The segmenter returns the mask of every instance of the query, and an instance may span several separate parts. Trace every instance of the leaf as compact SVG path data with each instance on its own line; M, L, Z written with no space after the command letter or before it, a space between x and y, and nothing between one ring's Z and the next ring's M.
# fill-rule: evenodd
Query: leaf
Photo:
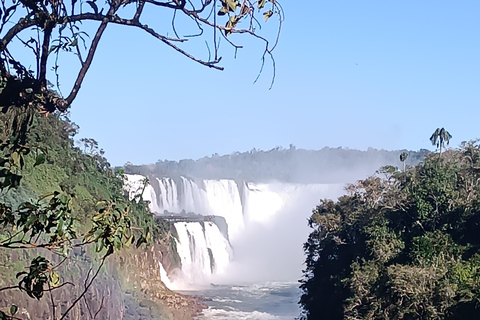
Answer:
M87 1L87 3L91 6L95 13L96 14L98 14L98 7L95 3L94 1Z
M271 10L270 10L263 13L265 22L267 22L268 19L273 15L273 11Z
M248 13L249 11L249 7L246 5L242 5L241 10L241 15L244 15Z
M13 152L11 155L11 157L13 161L16 166L19 166L20 155L16 152Z
M227 5L230 10L230 11L235 12L238 5L239 5L238 1L227 0Z
M16 305L12 304L10 308L10 314L13 316L17 313L18 309L18 307Z
M39 198L39 201L43 200L48 197L50 197L54 195L54 193L50 192L48 193L47 193L43 195Z
M137 248L144 243L146 243L146 240L143 236L142 234L139 239L137 241L136 246Z
M78 44L78 40L76 38L68 45L71 46L77 46Z
M262 9L265 5L265 2L267 1L263 0L258 0L257 3L257 5L258 9Z
M103 201L98 201L95 205L95 207L98 207L106 204L108 202L101 200Z
M127 240L125 243L125 245L127 248L131 246L130 245L134 242L135 238L134 235L131 235Z
M226 7L222 7L218 13L219 16L222 16L228 13L228 8Z
M44 154L43 153L39 153L36 158L34 166L36 166L40 165L44 163L46 159Z
M50 285L53 287L57 287L59 284L60 280L58 275L54 270L50 275Z

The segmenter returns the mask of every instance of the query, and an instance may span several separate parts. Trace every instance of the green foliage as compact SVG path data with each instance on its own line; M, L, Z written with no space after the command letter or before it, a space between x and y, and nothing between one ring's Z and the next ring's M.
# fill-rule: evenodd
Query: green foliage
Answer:
M449 142L452 137L452 135L447 131L443 128L437 128L434 132L430 138L431 144L435 146L440 149L439 153L441 154L442 152L442 148L446 147L445 146L445 142L449 146Z
M46 117L39 115L25 119L23 114L12 114L8 113L0 116L2 121L1 132L4 139L0 141L0 247L9 250L34 250L42 248L68 259L74 259L72 249L84 246L89 257L79 257L89 261L97 257L101 262L96 264L97 270L85 283L85 294L102 267L107 257L134 243L138 246L151 243L153 237L161 238L165 232L166 226L156 223L142 199L131 202L126 199L123 190L123 175L113 170L95 145L90 148L87 154L74 147L71 138L78 128L67 119L52 115ZM17 277L18 285L3 289L25 291L30 298L41 299L45 293L63 285L60 277L55 270L62 264L53 265L49 259L42 255L32 259L28 271L18 266L19 262L12 263L8 270L18 270ZM14 127L25 128L19 124L27 121L28 130L20 135L10 136ZM66 311L62 310L61 320L78 301L72 301ZM0 311L0 318L10 319L11 315ZM94 252L88 254L90 244L95 248ZM23 261L33 256L27 253ZM89 140L89 146L94 143Z
M449 150L440 157L432 155L426 157L424 162L399 173L395 168L382 168L377 175L348 186L346 195L336 202L324 200L316 207L310 220L313 230L304 246L307 259L301 286L303 293L300 301L303 311L301 318L310 319L476 319L480 309L480 204L480 145L475 141L463 144L460 150Z

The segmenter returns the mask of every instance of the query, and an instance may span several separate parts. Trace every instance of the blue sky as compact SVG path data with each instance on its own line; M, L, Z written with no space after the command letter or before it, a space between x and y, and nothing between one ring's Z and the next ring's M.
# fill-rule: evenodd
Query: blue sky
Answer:
M299 148L318 149L328 146L332 147L402 149L433 149L428 138L437 127L445 127L453 136L451 146L457 146L463 141L480 137L478 126L480 115L480 1L472 1L284 1L285 19L279 45L274 53L276 61L276 79L273 88L269 90L272 71L268 61L259 81L253 84L259 70L262 51L260 43L244 37L235 38L245 46L234 59L233 50L223 43L222 60L225 71L215 71L192 62L161 43L137 31L114 26L108 27L86 80L71 110L71 117L81 128L79 137L96 138L112 165L121 165L129 161L137 164L150 163L160 160L196 159L216 153L223 154L255 148L266 149L293 144ZM205 44L201 41L191 46L192 50L205 55Z

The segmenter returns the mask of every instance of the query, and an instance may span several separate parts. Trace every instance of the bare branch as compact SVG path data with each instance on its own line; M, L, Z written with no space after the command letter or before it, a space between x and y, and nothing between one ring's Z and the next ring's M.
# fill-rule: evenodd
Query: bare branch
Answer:
M94 55L96 51L98 44L109 21L108 17L104 17L99 27L98 28L85 61L80 70L72 90L67 98L65 99L67 104L70 105L76 97L81 86L85 76L93 60ZM118 6L116 3L112 3L109 10L107 16L113 15L118 8Z
M145 1L140 1L137 8L136 12L132 20L135 22L139 22L139 19L144 7L145 3Z
M98 275L101 269L105 262L105 260L107 256L104 256L101 260L101 262L96 271L94 275L86 285L82 293L75 300L64 313L59 319L60 320L65 319L68 315L68 314L71 310L86 293Z
M54 27L54 23L50 22L51 23L48 23L44 30L44 36L41 50L42 50L41 56L40 59L40 70L38 75L38 79L43 86L46 86L46 81L47 61L49 53L50 38Z
M26 29L36 25L37 23L36 19L21 18L17 24L8 31L4 37L0 42L0 52L5 50L7 46L14 37L22 31Z
M175 4L170 3L173 1L167 2L161 2L153 0L145 0L145 2L161 7L165 7L173 9L184 9L186 1L184 0L175 1Z

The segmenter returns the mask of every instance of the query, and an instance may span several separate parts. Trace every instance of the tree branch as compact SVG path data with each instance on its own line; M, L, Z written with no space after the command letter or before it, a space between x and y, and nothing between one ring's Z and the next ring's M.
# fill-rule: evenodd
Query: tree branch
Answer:
M55 23L53 22L48 22L44 30L44 36L42 46L42 51L40 61L40 70L38 76L38 80L40 81L41 85L46 87L46 79L47 63L49 52L50 43L50 39Z
M22 31L30 27L37 25L37 20L35 19L21 18L17 24L8 31L4 37L0 42L0 52L4 51L7 47L7 46L14 37Z
M145 1L141 1L143 0L140 1L135 14L132 20L138 23L139 21L140 16L143 10L145 3Z
M71 310L86 293L98 275L101 269L105 262L105 260L107 256L104 256L101 261L101 262L92 278L85 287L83 291L80 295L69 307L65 312L59 319L60 320L65 319Z
M113 2L111 5L109 10L107 14L103 19L96 33L85 61L80 70L74 85L70 94L65 100L68 105L72 105L71 104L76 97L81 86L87 71L91 65L95 53L99 42L107 25L109 21L108 16L112 16L118 8L117 2Z

